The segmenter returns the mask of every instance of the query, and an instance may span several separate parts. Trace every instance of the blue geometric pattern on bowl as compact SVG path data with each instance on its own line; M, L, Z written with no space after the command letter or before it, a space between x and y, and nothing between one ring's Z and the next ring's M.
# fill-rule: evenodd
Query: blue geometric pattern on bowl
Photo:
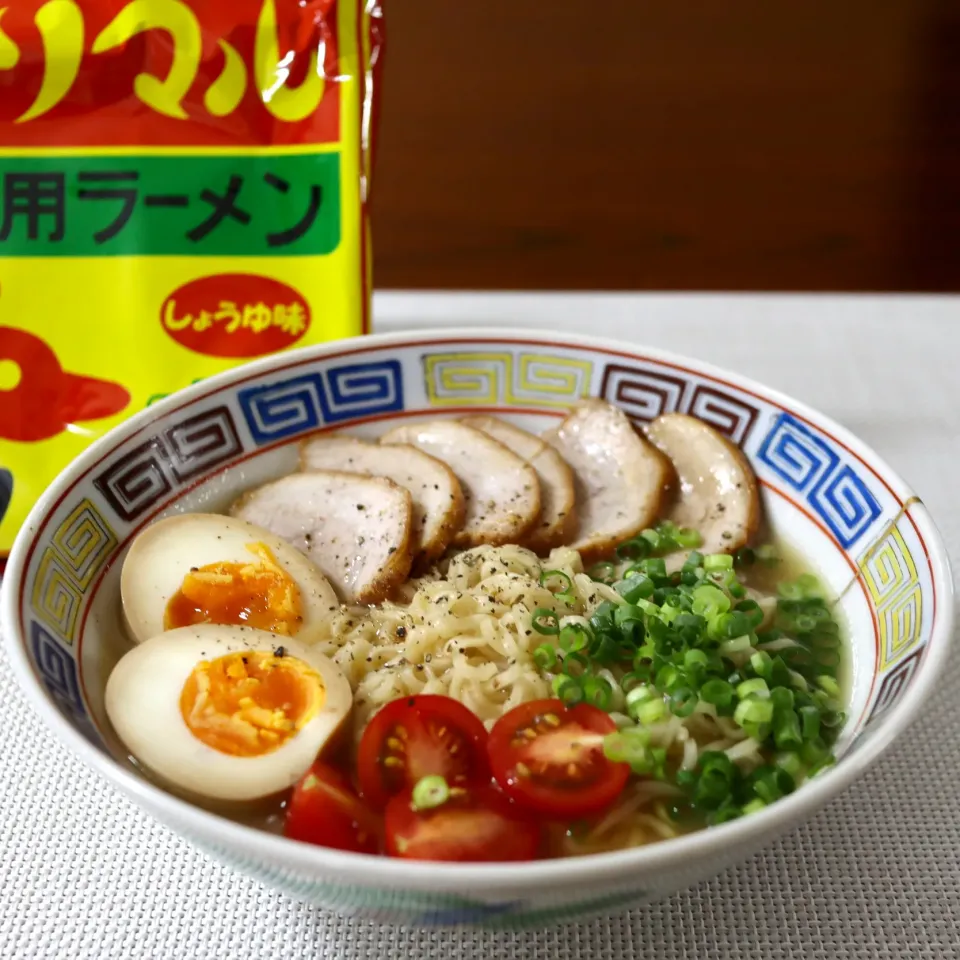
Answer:
M373 363L349 364L240 390L238 394L240 405L255 443L262 445L289 438L326 425L343 424L367 416L404 410L403 374L401 364L394 359Z
M848 548L858 541L881 514L882 508L867 483L855 470L849 461L826 438L791 415L785 412L778 416L758 452L759 459L768 465L794 490L803 495L811 507L824 521L842 546Z

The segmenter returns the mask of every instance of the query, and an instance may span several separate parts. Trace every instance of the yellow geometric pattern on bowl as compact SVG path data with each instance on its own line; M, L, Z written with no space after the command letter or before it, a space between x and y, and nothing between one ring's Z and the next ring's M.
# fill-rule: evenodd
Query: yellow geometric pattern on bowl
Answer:
M73 645L80 612L84 603L84 591L113 554L119 544L116 534L89 500L84 499L65 519L52 536L52 543L42 554L31 596L31 605L34 613L67 645Z
M507 405L564 408L590 394L593 362L536 353L478 352L426 354L424 364L427 395L432 406L454 406L469 405L486 406Z
M879 673L883 673L910 651L920 641L922 630L922 591L915 562L900 531L895 526L883 540L870 547L860 559L859 564L863 577L878 614L880 637L880 652Z
M73 581L56 550L52 547L47 547L42 556L35 581L31 600L33 609L37 616L49 626L53 632L67 644L72 645L83 599L82 591Z
M78 585L82 588L87 587L117 547L118 541L115 534L89 499L83 499L53 534L53 542L58 548L63 558L68 565Z

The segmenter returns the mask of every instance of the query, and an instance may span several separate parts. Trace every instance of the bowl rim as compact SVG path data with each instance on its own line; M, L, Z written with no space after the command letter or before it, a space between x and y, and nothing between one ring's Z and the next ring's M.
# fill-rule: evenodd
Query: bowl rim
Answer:
M643 882L653 871L677 868L739 848L748 851L815 813L860 778L917 718L941 674L953 640L954 586L949 557L938 529L925 504L881 456L837 422L799 400L737 372L681 354L615 339L521 328L456 326L407 330L327 342L273 354L226 370L181 390L133 415L96 440L68 465L39 498L20 529L9 556L0 594L0 629L19 684L48 727L85 765L109 781L130 799L168 825L186 825L190 838L221 851L243 850L246 855L340 885L425 891L440 887L470 895L533 893L542 886L569 887L597 880ZM914 496L908 511L926 548L938 602L927 651L905 695L879 718L867 742L788 796L747 817L646 846L570 858L514 863L439 863L342 852L292 841L204 810L163 790L93 745L53 706L27 658L25 638L17 627L17 597L34 534L69 485L107 451L161 417L240 382L271 371L338 355L362 354L386 348L414 346L425 341L432 345L503 342L551 347L601 350L626 357L674 364L693 373L721 379L794 412L846 445L904 499Z

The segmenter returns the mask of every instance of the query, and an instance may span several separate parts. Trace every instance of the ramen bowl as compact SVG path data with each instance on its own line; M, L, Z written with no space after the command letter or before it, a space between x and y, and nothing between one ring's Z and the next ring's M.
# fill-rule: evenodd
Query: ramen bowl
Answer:
M408 926L469 924L500 928L538 927L615 911L663 897L744 859L814 814L873 765L917 715L942 670L952 633L952 582L944 547L927 510L910 488L870 449L831 420L774 390L699 362L628 344L519 331L467 329L367 337L273 356L206 380L146 409L98 441L64 471L36 505L14 546L3 583L2 628L15 670L36 709L69 749L143 809L215 858L291 897L347 914ZM345 853L296 842L192 806L142 777L109 727L104 708L105 678L124 648L119 596L121 563L133 537L151 521L173 513L222 510L243 490L293 470L298 442L310 433L343 430L370 438L399 423L490 412L536 431L555 423L580 398L594 396L616 403L638 426L669 410L688 413L709 423L742 449L758 477L764 509L776 534L808 559L837 601L848 628L852 659L848 716L836 748L838 761L785 798L735 821L646 846L575 858L507 864L437 864Z

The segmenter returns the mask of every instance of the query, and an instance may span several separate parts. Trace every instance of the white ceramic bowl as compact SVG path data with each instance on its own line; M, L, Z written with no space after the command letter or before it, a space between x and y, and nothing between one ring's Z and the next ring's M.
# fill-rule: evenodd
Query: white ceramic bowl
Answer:
M952 633L952 581L945 549L924 504L876 454L839 426L798 402L733 374L658 351L583 337L549 337L540 332L469 329L369 337L276 355L202 382L145 410L89 448L58 478L35 507L14 547L3 584L1 625L18 677L39 712L71 750L146 810L209 853L287 894L344 912L406 925L470 923L501 927L535 927L614 910L664 896L743 859L821 808L873 764L917 715L944 663ZM787 798L742 820L643 848L575 859L514 865L443 865L350 855L288 841L196 809L141 778L109 729L102 700L106 673L123 649L119 617L119 562L135 534L155 518L174 512L220 509L242 489L293 469L296 442L312 430L345 429L371 437L402 420L490 411L537 430L555 421L569 404L591 394L617 403L639 423L672 409L702 417L742 446L761 482L765 508L778 534L801 549L838 596L851 630L854 662L850 718L838 745L839 763Z

